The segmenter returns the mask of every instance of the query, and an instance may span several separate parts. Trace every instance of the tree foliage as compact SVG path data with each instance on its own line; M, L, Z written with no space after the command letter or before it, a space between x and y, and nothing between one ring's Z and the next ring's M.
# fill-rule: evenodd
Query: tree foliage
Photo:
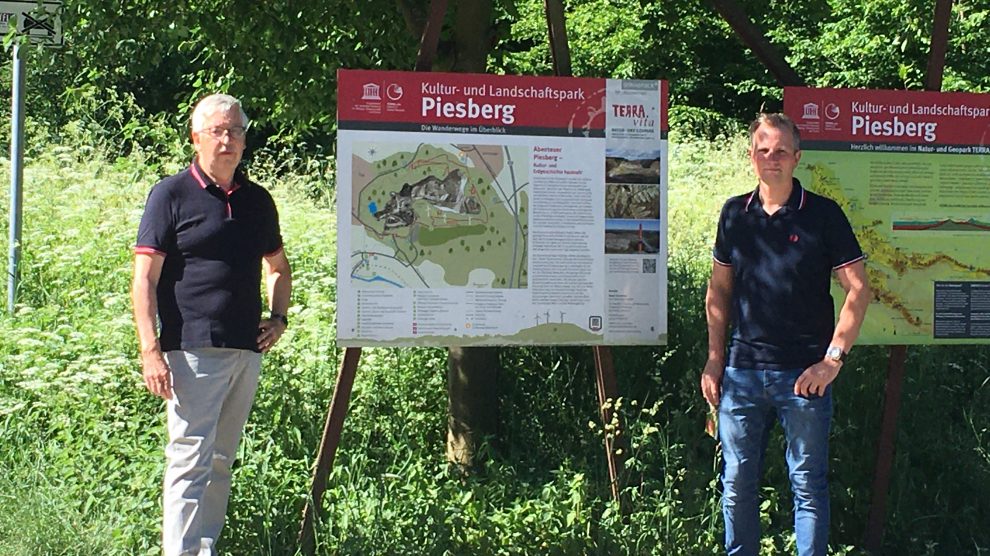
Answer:
M411 68L417 42L408 32L394 3L339 0L315 2L232 0L166 1L66 0L63 19L66 48L37 57L38 72L59 91L63 91L60 100L69 115L73 105L87 105L85 98L113 89L132 99L146 114L173 114L177 124L184 124L192 102L210 92L227 92L242 99L255 121L273 133L323 136L333 128L335 117L335 76L337 69L349 67Z
M781 88L707 3L690 0L573 0L566 2L568 32L575 75L670 80L672 104L703 109L734 118L746 119L767 102L769 108L779 108ZM922 86L927 61L935 2L931 0L769 0L738 0L740 4L795 70L812 86L918 89ZM990 12L990 2L983 0L954 2L944 90L986 91L990 86L985 62L990 56L990 47L983 37ZM517 2L520 18L513 24L509 38L499 45L493 67L508 73L550 73L551 67L541 0L521 0Z
M95 125L117 126L114 137L149 144L161 139L144 135L147 118L169 119L177 130L183 129L191 102L209 92L224 91L242 98L265 136L310 140L306 150L323 150L331 145L335 121L335 71L340 68L412 69L430 1L426 0L270 0L133 0L65 0L63 20L65 48L34 53L29 81L31 113L45 122L44 129L58 131L70 121L91 119ZM673 113L701 115L719 124L746 119L762 106L779 107L780 87L706 1L690 0L567 0L564 7L574 75L670 80ZM803 79L815 86L890 88L920 88L925 74L935 0L738 0L740 5ZM550 75L552 71L543 0L454 0L446 13L435 69L459 69L469 54L456 43L474 35L481 50L490 50L488 72ZM959 0L953 4L944 82L944 90L984 91L990 89L990 74L985 72L990 46L984 35L990 12L989 0ZM466 30L463 16L490 3L495 9L487 32Z

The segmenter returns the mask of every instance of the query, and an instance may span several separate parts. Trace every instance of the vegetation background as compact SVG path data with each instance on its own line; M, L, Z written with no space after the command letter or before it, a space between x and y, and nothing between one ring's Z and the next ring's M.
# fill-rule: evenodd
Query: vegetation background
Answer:
M187 117L194 100L217 89L241 97L255 120L247 161L249 172L272 190L280 206L296 284L289 332L265 362L263 380L236 468L232 501L220 550L232 554L292 554L313 460L340 356L335 344L334 71L341 67L412 69L417 44L408 15L425 7L426 1L144 0L65 0L63 50L32 50L29 62L22 282L15 316L0 315L0 554L157 554L164 436L162 403L142 390L129 304L131 248L147 189L188 162ZM703 307L714 221L723 198L751 187L740 126L762 105L779 108L781 90L706 3L696 1L574 0L565 2L575 75L668 79L671 83L669 346L614 349L619 376L621 432L599 424L590 350L577 348L510 348L502 350L500 435L488 446L487 466L467 478L448 471L444 455L446 351L439 349L366 349L318 531L319 554L718 554L721 536L716 445L703 432L705 408L696 387L706 342ZM889 554L980 554L990 551L990 357L985 347L911 347L908 358L884 549ZM800 75L816 86L919 88L924 73L933 2L918 0L742 0L742 4ZM856 348L837 385L832 457L833 551L858 553L869 505L887 357L884 346ZM542 1L497 0L487 68L493 73L551 74ZM954 2L944 89L985 92L990 84L989 1ZM767 555L792 551L790 499L779 436L772 440L761 510ZM608 494L602 435L621 433L630 444L625 474L632 512L623 516ZM9 144L9 106L0 107L0 145ZM0 232L7 238L9 196L0 192ZM451 57L449 21L441 40L440 65ZM0 86L9 97L10 62L3 62Z

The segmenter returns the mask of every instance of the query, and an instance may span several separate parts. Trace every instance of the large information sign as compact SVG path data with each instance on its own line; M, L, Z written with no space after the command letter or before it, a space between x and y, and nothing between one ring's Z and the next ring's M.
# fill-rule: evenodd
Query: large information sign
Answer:
M990 339L990 95L984 94L828 89L785 88L784 109L801 130L803 155L796 176L812 190L833 198L843 207L867 256L867 272L876 297L863 326L861 343L880 344L983 343ZM835 298L842 300L836 285Z
M338 344L344 346L395 345L662 344L667 338L667 206L666 83L645 81L341 70L338 74Z

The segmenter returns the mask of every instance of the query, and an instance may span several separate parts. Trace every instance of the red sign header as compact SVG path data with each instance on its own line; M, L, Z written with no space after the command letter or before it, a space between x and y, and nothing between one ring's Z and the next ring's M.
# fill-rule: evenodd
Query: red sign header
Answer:
M479 74L356 70L338 70L338 117L341 127L376 127L393 123L422 125L422 131L445 131L444 126L472 126L471 131L482 133L512 133L511 128L557 130L565 134L602 135L606 124L606 79L578 78L503 76ZM661 129L666 131L666 84L661 81Z
M804 141L814 142L895 143L921 145L990 145L990 94L885 90L808 88L786 87L784 91L784 111L797 125Z

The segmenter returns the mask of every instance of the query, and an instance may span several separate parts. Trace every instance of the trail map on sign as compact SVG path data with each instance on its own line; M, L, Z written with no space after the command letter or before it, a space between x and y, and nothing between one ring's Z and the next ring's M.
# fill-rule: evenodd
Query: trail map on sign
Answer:
M351 277L356 288L399 287L426 288L452 287L493 288L525 288L527 278L527 240L528 178L525 152L518 148L486 145L355 143L352 175L353 221L359 226L351 239Z

